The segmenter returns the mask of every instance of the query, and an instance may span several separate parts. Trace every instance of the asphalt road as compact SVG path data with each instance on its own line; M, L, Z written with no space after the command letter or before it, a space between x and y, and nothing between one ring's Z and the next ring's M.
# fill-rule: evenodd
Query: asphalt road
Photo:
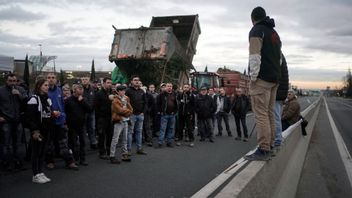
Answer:
M184 145L179 147L158 149L145 147L145 151L149 154L146 156L132 155L132 163L123 163L119 165L113 165L108 163L108 161L100 160L95 152L90 151L87 157L89 164L87 167L81 167L79 171L75 171L65 170L62 160L58 160L56 169L52 171L45 170L46 175L52 179L52 183L41 185L31 183L31 171L29 170L8 174L0 173L0 197L57 197L61 198L66 197L100 197L104 198L113 197L189 197L209 182L225 169L235 162L241 157L256 146L255 132L247 143L234 140L235 134L235 125L232 115L230 125L234 136L232 138L225 136L215 138L215 143L203 142L196 141L194 149ZM304 97L299 99L302 110L309 106L318 97ZM253 114L247 115L247 124L250 133L254 125ZM29 163L26 167L30 168Z
M327 113L325 104L322 103L321 107L315 127L312 136L301 177L296 196L297 198L326 197L352 197L352 188L344 165L339 153L337 145ZM334 122L344 141L348 150L351 154L352 144L352 121L352 100L337 98L326 98L327 104Z

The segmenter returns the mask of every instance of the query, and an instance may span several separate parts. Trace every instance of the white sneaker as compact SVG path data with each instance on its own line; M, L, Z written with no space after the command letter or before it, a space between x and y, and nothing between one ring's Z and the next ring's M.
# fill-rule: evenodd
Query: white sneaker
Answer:
M193 142L189 144L190 147L194 147L194 143Z
M176 144L177 146L181 146L181 142L176 142Z
M47 176L43 173L38 174L41 176L39 177L41 177L48 182L52 181L51 180L50 178L46 177Z
M49 182L43 178L40 174L38 174L32 177L32 182L34 183L43 184Z

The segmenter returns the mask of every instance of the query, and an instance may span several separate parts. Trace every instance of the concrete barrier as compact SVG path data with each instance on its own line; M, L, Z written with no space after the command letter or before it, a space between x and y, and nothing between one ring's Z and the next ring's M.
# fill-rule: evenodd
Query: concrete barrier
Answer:
M297 187L312 133L319 110L321 99L321 97L301 113L309 122L309 123L306 129L308 134L307 136L302 136L301 132L300 121L291 126L283 132L284 142L279 152L269 162L257 161L250 162L242 158L233 164L191 197L195 198L214 197L224 198L222 197L234 197L247 198L258 197L262 198L283 197L287 198L294 197L297 189ZM253 153L255 149L254 149L246 154L247 155Z

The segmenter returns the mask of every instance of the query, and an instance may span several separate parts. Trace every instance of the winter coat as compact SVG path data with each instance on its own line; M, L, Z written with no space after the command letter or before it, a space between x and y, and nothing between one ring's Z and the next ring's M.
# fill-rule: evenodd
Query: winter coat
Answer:
M72 95L73 96L71 96L65 100L65 106L67 117L67 122L68 126L83 126L85 123L86 113L91 112L92 108L91 107L85 99L83 98L84 99L80 101L77 99L79 98Z
M176 114L178 109L177 96L175 92L167 93L165 91L158 95L157 100L157 112L161 114L161 115ZM168 104L168 103L169 99L172 103L172 110L170 105L169 107Z
M279 78L281 74L280 70L281 48L281 41L278 33L274 30L275 24L273 19L267 17L262 20L257 22L252 28L249 34L250 51L249 62L249 72L252 80L259 78L265 81L269 82L278 83Z
M91 85L86 86L88 87L83 86L84 91L83 96L88 103L92 108L93 111L94 109L94 103L95 91Z
M26 101L28 96L23 88L18 86L14 86L14 88L18 90L21 94L21 96L15 95L12 94L12 87L10 87L6 85L0 87L0 117L2 117L7 121L18 121L20 120L21 108L22 103Z
M205 119L212 118L214 114L216 111L216 105L214 101L211 96L207 95L201 95L201 94L197 96L195 104L195 110L199 119Z
M195 103L195 99L194 95L190 92L183 92L178 94L177 99L179 105L178 107L179 111L179 115L185 116L186 115L191 115L194 113Z
M133 114L137 115L143 113L145 113L147 110L147 99L146 94L141 88L137 89L133 87L129 87L126 91L126 97L127 95L130 99L131 106L133 107Z
M225 95L226 96L216 95L214 97L214 101L217 106L218 104L218 99L223 98L224 98L223 111L221 112L224 112L229 113L231 109L231 103L230 98Z
M52 111L60 111L60 116L56 118L55 119L55 124L61 126L63 126L66 122L66 115L64 105L64 100L62 91L59 87L55 85L54 87L48 89L48 97L51 99L52 103Z
M282 120L287 120L289 123L291 125L297 122L300 118L300 105L296 97L292 98L294 99L289 100L285 103L283 107Z
M50 98L46 95L42 95L38 96L36 95L32 95L28 101L26 111L27 126L30 130L32 134L34 130L35 131L39 131L42 135L47 133L49 131L42 131L42 129L47 128L45 129L49 128L55 124L54 119L52 116L51 105L52 103Z
M96 119L103 118L111 119L111 101L109 98L110 93L111 95L111 90L107 90L103 88L97 92L95 96L95 103L94 101L95 109Z
M235 96L235 97L232 103L231 112L235 115L233 116L240 117L245 117L250 108L250 103L249 98L245 95L242 94L241 96Z
M119 96L115 96L112 102L111 110L112 116L112 120L114 123L118 123L122 121L123 119L123 117L129 117L132 115L133 109L130 103L130 99L126 96L124 96L127 102L127 108L125 108L124 109L123 104Z
M281 76L279 80L279 86L277 90L276 99L278 101L284 101L287 97L289 86L289 76L288 72L287 63L285 58L283 54L282 56L281 72Z

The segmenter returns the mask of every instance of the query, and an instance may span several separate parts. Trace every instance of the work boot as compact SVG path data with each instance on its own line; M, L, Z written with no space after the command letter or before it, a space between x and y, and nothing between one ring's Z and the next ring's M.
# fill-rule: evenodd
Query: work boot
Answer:
M120 164L121 162L117 159L115 157L111 157L109 158L112 165L113 164Z
M131 158L126 154L123 154L121 160L125 162L131 162Z
M66 169L73 170L79 170L79 167L73 162L69 164L66 166Z
M146 155L148 154L144 151L142 150L144 149L138 149L136 153L137 154L142 155Z
M262 150L264 149L257 148L255 152L249 155L247 155L243 158L249 161L266 161L270 160L271 155L270 152L271 151Z

